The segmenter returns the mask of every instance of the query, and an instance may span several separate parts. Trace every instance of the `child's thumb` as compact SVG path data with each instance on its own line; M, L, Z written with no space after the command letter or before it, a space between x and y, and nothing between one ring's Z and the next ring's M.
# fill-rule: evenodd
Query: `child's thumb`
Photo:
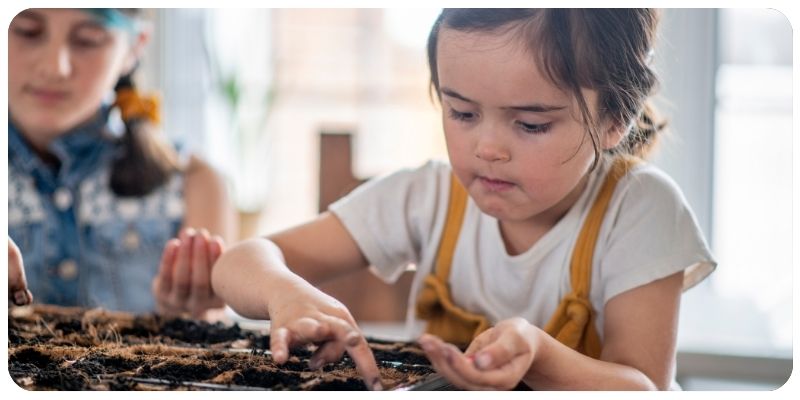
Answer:
M515 357L517 352L511 342L501 337L497 340L487 345L482 349L474 353L473 358L475 366L480 370L485 370L497 368L510 362Z
M33 296L27 288L27 284L25 276L23 263L20 251L14 242L9 237L8 242L8 278L9 300L11 300L17 305L29 304L32 300Z

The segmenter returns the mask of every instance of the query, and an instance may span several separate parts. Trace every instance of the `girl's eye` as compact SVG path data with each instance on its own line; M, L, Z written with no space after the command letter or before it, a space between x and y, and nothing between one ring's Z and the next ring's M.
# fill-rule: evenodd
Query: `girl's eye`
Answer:
M92 48L100 46L103 44L103 41L97 40L90 38L74 38L72 41L73 44L79 47Z
M547 133L552 124L552 122L541 124L530 124L519 121L517 121L518 126L522 129L523 132L531 134L542 134Z
M34 39L38 37L42 34L42 30L37 28L30 28L16 27L12 29L14 34L25 39Z
M36 19L30 17L18 16L11 21L10 30L16 36L26 39L34 39L42 35L44 31L44 25Z
M455 111L457 110L451 108L449 111L450 118L454 120L463 121L469 121L475 118L475 114L471 112L463 112Z
M14 34L24 39L35 39L42 35L42 33L44 30L31 24L24 24L20 23L13 27L11 30Z

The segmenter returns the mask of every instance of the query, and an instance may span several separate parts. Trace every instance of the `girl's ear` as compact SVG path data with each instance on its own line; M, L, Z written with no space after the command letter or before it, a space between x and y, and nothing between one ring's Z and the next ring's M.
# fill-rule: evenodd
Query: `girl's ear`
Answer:
M601 143L603 150L611 149L617 146L622 140L625 136L627 129L625 126L617 122L609 121L603 125L603 129L601 137Z
M141 22L140 21L140 26L131 41L131 45L124 64L122 76L129 74L137 67L138 62L151 38L152 30L151 25Z

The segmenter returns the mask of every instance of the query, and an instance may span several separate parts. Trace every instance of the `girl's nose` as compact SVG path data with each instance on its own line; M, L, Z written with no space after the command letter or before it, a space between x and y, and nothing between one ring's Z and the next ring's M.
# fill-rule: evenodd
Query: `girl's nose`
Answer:
M479 159L489 162L508 162L511 158L511 154L507 147L492 133L482 133L479 138L475 148L475 156Z
M38 74L47 81L57 81L67 78L72 72L71 57L69 47L65 44L54 43L43 48L42 58L38 64Z

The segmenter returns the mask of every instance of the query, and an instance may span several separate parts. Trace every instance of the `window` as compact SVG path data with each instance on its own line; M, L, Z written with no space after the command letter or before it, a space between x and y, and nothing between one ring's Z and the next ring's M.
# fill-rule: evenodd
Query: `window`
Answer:
M706 333L717 336L715 342L734 349L762 354L790 355L792 347L792 224L792 29L787 19L779 11L762 9L729 9L720 11L720 63L717 75L714 185L713 244L720 266L711 282L713 292L719 297L721 308L712 315L729 322L714 324L723 331Z
M659 148L654 161L676 180L690 204L719 264L713 275L683 296L678 350L751 356L790 356L791 348L791 120L791 26L778 11L751 9L666 9L663 14L656 54L656 65L662 81L660 108L668 118L672 132Z

